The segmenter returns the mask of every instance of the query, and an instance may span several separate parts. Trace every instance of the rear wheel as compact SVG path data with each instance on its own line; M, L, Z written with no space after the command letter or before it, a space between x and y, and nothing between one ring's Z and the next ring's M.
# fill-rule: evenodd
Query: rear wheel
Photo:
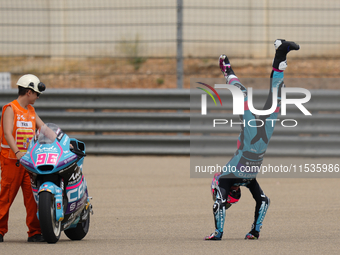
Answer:
M79 222L75 228L71 228L64 231L65 234L69 239L74 240L81 240L85 237L88 232L90 223L90 207L88 207L88 208L81 217L85 217L83 216L87 214L87 218L85 221Z
M54 199L51 193L47 192L41 192L39 195L39 219L43 237L48 243L55 243L59 240L61 233L61 222L56 221L55 210L55 206Z

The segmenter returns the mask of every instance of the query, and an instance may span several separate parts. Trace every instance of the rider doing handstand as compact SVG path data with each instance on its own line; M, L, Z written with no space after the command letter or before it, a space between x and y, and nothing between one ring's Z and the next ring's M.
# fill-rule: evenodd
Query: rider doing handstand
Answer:
M276 119L280 108L281 94L281 90L284 86L283 79L284 75L283 73L287 66L286 57L288 52L292 50L299 50L300 46L293 42L277 39L274 44L276 52L273 62L270 83L269 94L263 110L271 109L272 103L272 93L277 93L278 104L276 109L271 115L263 115L257 118L248 108L248 103L247 90L241 83L235 74L226 55L221 55L219 59L219 66L226 79L227 84L236 86L243 92L245 109L244 114L240 116L241 121L247 123L252 120L260 119L265 124L257 126L241 125L242 129L237 142L237 150L232 158L226 165L226 169L236 168L237 172L224 172L215 174L211 186L214 200L213 211L216 231L210 235L205 237L205 240L222 240L225 218L225 210L227 209L240 198L240 186L246 186L250 191L256 203L255 210L254 221L250 232L246 234L245 239L258 239L261 227L267 211L270 202L269 198L265 195L256 179L257 170L245 176L242 170L247 166L254 166L260 168L270 139L273 133ZM267 119L272 121L265 121Z

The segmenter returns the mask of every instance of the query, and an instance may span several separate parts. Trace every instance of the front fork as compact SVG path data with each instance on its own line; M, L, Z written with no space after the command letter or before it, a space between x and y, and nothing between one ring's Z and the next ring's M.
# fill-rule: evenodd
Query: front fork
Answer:
M50 192L53 196L51 197L54 197L54 204L56 220L57 221L61 222L64 218L63 196L63 190L64 189L60 188L64 186L63 180L61 180L60 187L51 182L44 182L40 187L38 191L38 197L41 192ZM39 220L39 213L37 213L37 216Z

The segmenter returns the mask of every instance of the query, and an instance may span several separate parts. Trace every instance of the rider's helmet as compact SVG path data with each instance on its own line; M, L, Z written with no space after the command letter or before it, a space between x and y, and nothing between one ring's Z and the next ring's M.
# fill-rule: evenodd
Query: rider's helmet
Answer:
M240 186L232 186L229 192L227 200L227 203L232 204L234 204L238 202L241 196L241 191Z
M31 89L36 92L40 94L44 91L45 91L46 87L35 75L29 74L23 75L25 76L20 77L17 83L18 86Z
M232 204L237 203L239 200L241 196L241 190L239 186L232 186L229 191L229 193L227 199L227 203ZM221 173L219 171L217 174L216 172L212 180L211 189L212 196L214 201L216 200L216 196L219 183L219 178L221 177Z

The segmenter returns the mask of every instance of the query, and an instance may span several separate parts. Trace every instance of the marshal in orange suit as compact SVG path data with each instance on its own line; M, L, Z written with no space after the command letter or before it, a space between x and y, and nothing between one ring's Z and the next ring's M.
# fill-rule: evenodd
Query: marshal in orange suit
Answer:
M26 208L26 223L28 227L28 242L39 242L44 241L42 236L39 222L36 215L37 211L37 206L32 193L30 178L28 173L23 166L16 166L17 160L24 156L29 144L35 133L36 128L38 129L44 125L43 121L39 117L35 112L33 105L38 97L45 90L45 86L35 75L28 74L21 77L17 82L18 88L18 98L3 107L0 128L0 140L1 144L0 151L1 175L0 208L0 242L4 242L4 236L8 231L8 224L9 210L15 198L20 187L23 193L24 204Z

